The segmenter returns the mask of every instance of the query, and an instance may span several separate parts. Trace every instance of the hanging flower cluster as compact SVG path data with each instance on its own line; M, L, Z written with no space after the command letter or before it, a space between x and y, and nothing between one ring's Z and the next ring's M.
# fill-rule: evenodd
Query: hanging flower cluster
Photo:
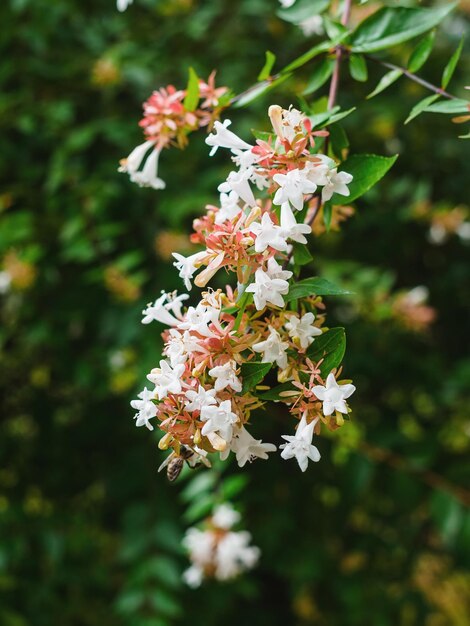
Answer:
M186 306L189 294L165 293L143 311L143 323L159 322L169 327L164 333L164 357L147 376L154 388L145 388L132 404L137 425L152 429L155 421L164 434L159 443L161 449L173 449L169 457L187 460L192 466L199 461L208 464L207 454L218 452L223 460L233 452L240 467L257 458L266 459L277 447L271 443L264 443L251 434L250 414L270 400L284 402L291 416L298 422L295 434L282 435L281 456L285 459L295 458L303 472L310 461L319 461L320 453L312 443L313 435L320 433L322 425L332 430L341 425L350 411L346 401L356 389L349 381L338 382L344 348L330 352L339 334L325 328L325 307L316 287L295 295L296 280L299 269L293 244L304 244L311 229L310 223L321 202L329 201L334 194L348 196L352 175L339 171L333 160L317 151L316 141L328 133L313 130L310 119L292 107L287 110L273 105L269 110L273 131L250 145L229 130L230 121L214 122L214 132L205 139L213 154L219 147L229 149L236 167L219 186L220 200L218 206L208 206L205 216L195 220L192 242L201 246L201 250L187 257L174 253L175 264L188 291L194 284L203 288L220 269L236 275L238 285L215 290L207 288L197 306Z
M214 510L212 516L205 521L203 529L192 527L188 529L182 543L187 550L192 564L183 574L184 580L189 586L194 588L199 587L205 578L214 578L220 581L224 581L232 579L255 566L260 555L260 549L250 544L252 538L248 531L236 531L231 528L240 521L240 515L229 503L218 505Z
M156 90L143 105L144 116L139 124L143 130L146 141L134 148L127 158L121 160L119 171L127 173L132 181L143 187L150 187L157 190L165 188L165 183L158 175L158 164L161 151L171 146L176 146L182 149L188 144L188 134L202 127L211 127L229 101L228 87L215 87L215 71L210 74L207 82L196 78L195 89L186 89L178 90L172 85Z

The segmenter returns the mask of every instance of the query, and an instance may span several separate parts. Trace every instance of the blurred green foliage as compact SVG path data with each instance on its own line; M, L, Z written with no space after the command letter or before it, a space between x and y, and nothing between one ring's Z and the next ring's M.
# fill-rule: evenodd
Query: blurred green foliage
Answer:
M468 149L448 117L426 114L407 126L402 125L413 105L427 93L402 79L344 120L353 151L401 155L388 177L359 202L357 213L337 233L334 228L312 244L315 270L356 290L356 298L329 304L329 325L346 324L348 340L345 374L357 382L353 420L330 437L318 441L323 460L305 475L279 458L245 467L249 484L231 479L248 528L264 554L257 570L236 582L187 591L179 580L186 561L180 547L187 498L155 471L162 458L149 436L135 428L128 403L160 356L159 328L140 326L140 310L162 290L181 286L168 259L172 249L184 250L191 220L211 198L228 165L221 156L209 162L202 136L194 136L186 152L168 151L162 159L162 175L169 187L160 193L138 188L116 171L118 162L140 141L139 108L152 89L170 82L184 87L190 64L203 76L218 68L218 81L239 92L257 79L267 49L275 51L280 68L311 45L296 27L277 19L275 0L136 0L124 15L116 12L113 0L7 0L1 4L0 126L3 139L0 160L0 260L13 279L11 287L0 299L1 440L0 489L0 624L7 626L146 626L238 624L245 617L258 626L269 624L465 626L469 624L470 515L463 502L468 499L470 421L465 388L470 372L465 346L468 306L464 241L455 233L465 218L470 168ZM298 75L245 110L233 112L239 133L247 138L251 127L265 128L265 107L274 99L287 106L307 86L313 66L306 66ZM422 75L437 83L468 22L463 12L446 21ZM437 319L420 332L396 308L396 297L417 285L427 285ZM367 85L356 84L345 73L339 98L345 109L357 104L378 82L382 73L371 65ZM260 437L276 442L283 415L261 414ZM449 88L461 84L470 63L465 55ZM395 62L409 58L411 43L393 51Z

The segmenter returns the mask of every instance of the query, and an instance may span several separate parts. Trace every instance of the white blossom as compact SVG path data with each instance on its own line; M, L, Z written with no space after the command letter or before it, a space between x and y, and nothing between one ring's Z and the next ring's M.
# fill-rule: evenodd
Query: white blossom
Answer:
M159 368L154 368L147 376L148 380L154 384L155 384L155 389L158 399L162 400L170 393L176 394L181 393L182 389L180 379L185 369L184 364L176 365L173 369L167 361L161 359Z
M162 295L156 300L154 304L149 303L146 309L143 310L143 315L142 324L148 324L155 320L169 326L174 326L178 325L181 314L181 302L189 298L189 294L183 294L176 296L162 292Z
M296 429L295 435L281 435L288 442L281 445L280 448L282 449L281 456L284 459L296 458L302 472L306 471L309 459L315 462L320 461L320 454L317 448L311 444L315 425L318 420L318 418L307 424L305 411Z
M262 363L271 363L276 362L281 369L285 369L287 366L287 355L286 351L289 346L288 342L283 342L278 332L273 327L269 326L269 335L267 339L257 343L252 346L254 351L263 354Z
M165 346L165 355L169 358L172 368L176 365L185 363L191 353L198 352L203 352L204 350L195 338L188 330L181 332L173 327L169 332L169 337Z
M10 288L12 280L11 274L6 270L2 270L4 271L0 271L0 294L4 294L8 292Z
M273 256L267 261L267 267L266 271L270 279L279 279L287 281L293 276L293 272L288 270L284 270L280 264L276 260Z
M239 512L234 509L229 503L224 503L217 506L214 511L212 517L212 521L214 525L221 529L228 530L240 521L241 516Z
M294 340L298 340L302 349L306 349L314 340L314 337L322 334L321 330L313 325L316 316L311 312L307 312L300 318L294 315L288 317L289 321L285 323L285 327L289 334Z
M301 29L304 36L308 37L312 35L321 35L324 33L323 22L321 15L315 15L300 21L296 25Z
M304 200L304 194L311 194L316 191L317 185L309 179L304 171L297 169L289 170L287 174L275 174L272 179L279 185L279 189L277 190L272 203L276 205L281 205L288 201L295 209L300 210L303 208Z
M234 133L228 129L232 122L228 118L222 123L217 120L214 123L214 134L209 134L205 141L207 145L211 146L210 157L215 154L219 147L227 148L233 151L251 149L251 145L241 139Z
M190 290L192 286L191 281L192 276L198 268L198 262L208 254L204 251L186 257L178 253L173 252L172 255L176 260L173 264L179 272L179 276L183 279L186 289Z
M155 416L157 412L157 408L152 400L155 398L155 393L149 390L145 387L138 395L138 399L131 401L131 407L139 412L134 417L136 420L136 426L139 427L145 425L149 430L153 430L153 426L148 421Z
M222 330L218 319L220 314L220 309L215 307L206 305L201 302L195 307L188 307L184 320L179 323L178 328L195 332L205 337L211 337L216 336L213 331L208 327L212 323L218 330Z
M218 187L218 192L229 193L233 190L244 202L250 206L256 206L256 201L249 183L249 180L253 173L253 168L248 168L238 172L234 171L230 172L225 182L221 183Z
M215 224L221 224L227 220L231 220L239 215L241 211L241 207L239 205L239 198L237 194L233 191L228 194L222 193L220 195L220 206L219 210L215 213Z
M158 177L158 162L161 150L155 147L147 158L141 171L138 169L142 163L144 157L150 146L154 145L153 141L148 141L134 149L119 170L128 173L132 182L136 183L142 187L150 187L157 190L164 189L166 186L164 181Z
M256 440L243 426L235 432L230 444L230 448L228 448L221 453L221 459L224 460L228 457L230 451L233 451L236 455L236 457L239 467L243 467L247 462L251 463L254 459L259 458L264 460L268 459L268 453L276 451L276 445L269 443L263 443L262 440Z
M186 410L191 411L201 411L203 407L214 405L217 403L215 396L217 390L213 389L206 390L202 385L199 385L198 390L189 390L185 392L186 401L185 399Z
M223 365L216 366L209 370L209 375L215 378L215 384L214 386L216 391L220 391L230 386L235 392L240 392L242 389L242 385L235 372L236 365L234 361L229 361Z
M191 561L200 566L204 566L210 564L213 558L213 554L215 545L215 537L213 533L209 531L203 531L193 527L187 530L182 542L183 546L187 549L190 554Z
M279 0L279 1L283 8L289 8L294 5L294 4L296 0Z
M330 200L334 193L337 193L344 196L349 196L350 192L347 186L353 179L352 175L343 171L338 173L337 168L332 168L327 171L326 176L327 180L322 191L322 201L324 202Z
M281 227L274 224L271 219L268 213L264 213L261 220L261 223L255 222L249 226L249 230L256 235L255 246L255 251L259 253L265 251L268 246L280 251L285 251L287 248L287 244L284 231Z
M249 545L251 540L251 535L247 531L229 532L218 542L216 560L217 565L215 573L216 577L220 580L226 580L235 577L245 570L253 567L259 558L260 552L259 548Z
M351 384L338 385L335 378L334 374L330 373L327 378L325 386L319 385L312 387L312 391L319 400L323 402L323 412L325 416L329 416L335 411L345 414L349 413L345 400L353 394L356 388Z
M232 411L231 400L225 400L218 406L204 406L201 411L200 419L205 423L201 431L202 435L206 436L212 433L219 435L224 441L229 442L232 438L233 430L233 426L238 420L238 416Z
M304 223L297 223L296 219L292 211L288 202L281 205L281 228L285 237L301 244L306 244L307 240L304 235L311 233L311 226Z
M204 572L202 568L196 565L192 565L183 572L183 579L186 584L190 587L194 589L199 587L202 583L204 576Z
M282 296L288 293L289 289L288 281L277 278L271 279L268 274L261 269L257 269L255 275L255 282L250 284L246 289L247 292L253 293L254 302L257 310L262 310L268 302L276 306L283 307L284 303Z
M133 3L133 0L117 0L117 7L118 11L123 12L127 9L129 5Z

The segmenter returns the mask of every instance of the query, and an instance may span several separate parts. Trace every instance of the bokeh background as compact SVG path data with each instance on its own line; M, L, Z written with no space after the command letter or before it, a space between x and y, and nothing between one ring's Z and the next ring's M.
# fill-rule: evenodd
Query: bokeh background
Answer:
M229 490L263 556L257 569L235 582L187 590L179 578L187 563L179 542L191 517L179 485L170 487L156 469L163 458L151 434L135 428L129 404L160 357L159 325L141 326L141 309L164 289L182 288L170 260L171 251L188 251L187 234L230 166L222 154L209 161L203 134L193 135L187 151L169 150L162 157L161 176L168 182L165 193L139 188L117 171L117 162L142 140L138 125L142 102L154 88L170 83L185 87L190 64L203 77L218 68L218 81L239 92L255 81L267 49L277 52L280 66L312 45L299 29L278 19L276 0L139 0L121 15L112 0L4 0L0 7L0 178L0 372L1 403L0 444L0 623L4 626L211 626L221 624L360 626L465 626L470 624L469 440L468 381L468 292L465 288L470 167L468 143L456 138L463 131L446 116L424 115L405 127L402 121L425 92L404 79L362 106L344 121L353 151L401 155L388 177L356 204L356 213L337 231L322 235L312 243L315 271L356 291L351 300L328 300L329 323L346 325L348 341L344 372L357 383L352 422L318 443L323 459L305 474L278 457L245 468L229 467ZM248 138L251 127L266 129L266 107L273 102L294 103L308 80L309 68L245 110L230 113L240 135ZM467 24L470 6L463 1L457 14L442 24L431 59L421 73L435 83ZM372 66L368 85L357 85L344 71L339 99L344 108L361 102L382 75ZM264 411L257 434L278 443L283 416ZM461 96L470 67L467 52L449 89ZM403 45L388 58L403 63L412 49Z

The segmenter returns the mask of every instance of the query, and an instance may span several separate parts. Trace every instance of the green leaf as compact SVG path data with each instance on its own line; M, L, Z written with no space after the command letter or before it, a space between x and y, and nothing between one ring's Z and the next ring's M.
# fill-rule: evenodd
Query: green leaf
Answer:
M425 110L427 106L439 98L438 94L434 94L425 98L415 105L412 109L409 115L405 121L405 125L414 119L419 115Z
M234 108L240 108L252 102L259 97L263 95L272 89L276 87L288 79L292 74L284 74L276 79L271 81L267 80L261 82L256 85L243 94L239 99L234 102Z
M330 77L333 71L335 63L333 59L324 59L315 65L306 88L302 93L304 95L308 95L314 92L324 85L325 83Z
M332 369L339 367L344 357L346 346L346 338L344 328L338 327L329 330L316 338L307 351L307 356L315 363L322 359L324 359L320 367L321 373L323 377L329 374Z
M348 203L354 201L365 193L379 181L388 171L396 161L397 155L391 157L387 157L374 155L353 155L341 164L339 169L347 172L353 175L353 180L348 186L350 192L350 196L342 196L338 194L334 194L331 200L332 205L344 204L347 200Z
M438 25L456 6L458 2L452 2L442 6L428 9L424 8L386 7L379 10L362 22L353 33L351 37L352 52L372 52L385 49L402 43L426 32Z
M441 85L444 90L449 83L453 75L460 57L462 51L464 40L464 36L462 36L458 47L450 59L443 72L442 80Z
M252 389L261 382L272 367L272 363L249 362L242 364L241 368L242 386L242 394L243 394Z
M194 501L183 514L183 516L186 522L191 523L195 522L204 517L208 515L212 509L214 505L214 496L213 492L208 494L204 495Z
M320 277L314 277L302 280L290 286L289 293L284 298L286 302L313 295L320 296L338 296L351 295L351 292L337 286L325 279Z
M349 145L349 141L347 136L343 128L340 124L334 124L329 127L330 139L330 146L332 151L337 158L341 160L343 159L343 151L347 149Z
M315 129L319 129L331 124L333 124L348 116L356 110L356 106L344 111L341 111L338 105L331 110L309 116L309 118L312 123L312 127Z
M344 25L339 22L332 20L326 16L325 16L323 21L328 38L333 41L337 41L340 37L343 42L349 35L349 30Z
M332 206L331 202L326 202L323 207L323 219L327 232L329 232L331 224L332 214Z
M371 93L367 95L367 99L370 99L386 89L387 88L402 76L402 71L398 69L394 69L386 73L381 79L376 87Z
M281 8L276 12L279 17L284 20L294 24L297 24L309 18L322 12L327 9L330 3L330 0L297 0L293 6L288 8Z
M191 479L182 491L180 495L182 500L189 503L190 502L197 499L212 489L217 478L217 476L215 472L208 471L197 474Z
M333 42L325 41L318 44L286 66L281 72L283 74L287 72L291 72L297 69L305 64L314 58L334 47Z
M267 391L257 394L258 397L263 400L276 401L282 400L283 398L282 393L287 392L296 390L296 389L291 382L286 382L271 389Z
M274 131L269 132L265 131L260 131L253 129L252 128L252 133L256 139L263 140L261 141L269 142L269 140L275 136L275 135Z
M224 479L222 483L221 488L223 495L224 500L229 500L235 497L244 489L248 482L248 478L246 474L236 474Z
M408 70L414 73L420 69L424 65L428 58L431 52L434 43L435 35L435 31L431 31L431 32L419 42L411 54L407 66Z
M367 81L368 75L367 65L364 56L359 54L352 54L349 59L349 68L351 76L357 81L362 82Z
M435 104L431 104L425 108L426 113L427 112L451 114L470 113L470 102L466 100L460 99L454 99L452 100L444 100L439 102Z
M294 260L295 264L300 266L305 265L311 262L313 258L307 246L307 245L295 242L293 246L293 250Z
M273 68L276 59L276 55L271 52L268 49L265 53L266 57L265 63L261 71L258 76L257 80L262 81L270 77L272 68Z
M187 92L184 101L184 105L186 109L190 111L194 111L197 107L199 100L199 79L194 69L191 66L189 69L189 76L187 88Z

